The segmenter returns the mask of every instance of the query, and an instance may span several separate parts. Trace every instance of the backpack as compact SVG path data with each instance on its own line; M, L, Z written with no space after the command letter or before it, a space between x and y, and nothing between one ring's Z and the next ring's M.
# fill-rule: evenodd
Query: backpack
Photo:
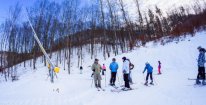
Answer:
M134 66L130 61L129 65L129 69L131 70L135 67Z

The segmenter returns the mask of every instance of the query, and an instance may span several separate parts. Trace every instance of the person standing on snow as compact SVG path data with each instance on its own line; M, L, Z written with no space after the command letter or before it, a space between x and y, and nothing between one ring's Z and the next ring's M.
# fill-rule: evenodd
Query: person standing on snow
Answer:
M123 61L122 72L123 70L123 75L125 83L125 88L122 89L124 90L128 90L132 88L130 88L129 79L129 61L125 58L127 57L123 57L122 59Z
M114 58L113 57L112 62L109 67L111 71L111 75L110 84L111 86L115 86L116 77L117 71L119 67L117 63L116 64L116 59Z
M160 76L161 72L161 63L162 62L158 61L158 73Z
M106 67L104 63L102 67L103 71L102 69L102 74L103 76L105 71L106 73Z
M143 73L147 70L147 72L146 81L144 85L148 85L148 79L150 75L150 80L151 80L150 84L153 85L153 76L152 75L153 71L153 67L147 62L146 64L145 62L145 67Z
M101 79L102 79L100 74L102 69L101 65L97 62L100 60L96 59L95 58L94 64L93 62L92 68L94 79L95 87L97 88L101 88Z
M83 67L81 65L80 68L80 74L82 74Z
M196 84L200 84L201 82L198 80L202 79L202 85L206 85L205 80L205 66L204 65L206 61L205 60L205 49L200 46L198 48L199 52L198 61L197 59L198 65L198 73L197 77Z

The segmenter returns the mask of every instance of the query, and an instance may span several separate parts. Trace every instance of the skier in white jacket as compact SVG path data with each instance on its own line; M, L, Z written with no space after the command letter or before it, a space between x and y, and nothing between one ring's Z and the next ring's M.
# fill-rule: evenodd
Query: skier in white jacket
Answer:
M123 60L123 64L122 68L124 80L125 82L125 86L124 90L128 90L132 88L130 88L129 80L129 76L128 78L129 74L129 61L125 58L127 57L123 57L122 60Z

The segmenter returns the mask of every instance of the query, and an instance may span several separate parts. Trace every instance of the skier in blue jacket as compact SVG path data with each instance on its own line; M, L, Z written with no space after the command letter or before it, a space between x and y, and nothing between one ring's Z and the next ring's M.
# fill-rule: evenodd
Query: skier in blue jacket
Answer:
M200 84L201 82L198 80L202 79L202 84L202 85L206 85L205 80L205 66L204 65L206 61L205 58L205 51L206 53L205 49L200 46L198 48L199 52L198 61L197 60L198 64L198 73L197 77L196 84Z
M143 73L147 70L147 72L146 81L144 85L148 85L148 78L150 75L150 80L151 80L150 84L153 85L153 76L152 75L153 71L153 67L147 62L146 64L145 62L145 67Z
M111 75L110 84L111 86L115 86L116 77L117 71L119 67L117 63L115 57L114 59L113 57L112 62L109 67L111 71Z

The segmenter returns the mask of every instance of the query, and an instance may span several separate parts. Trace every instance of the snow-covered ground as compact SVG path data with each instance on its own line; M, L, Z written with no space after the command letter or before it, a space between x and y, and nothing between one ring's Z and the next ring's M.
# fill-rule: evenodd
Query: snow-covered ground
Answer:
M196 59L198 55L197 47L200 45L206 48L206 32L200 32L194 37L188 37L178 43L169 43L163 46L159 44L155 44L152 42L148 43L145 47L138 48L128 53L124 53L119 55L115 57L120 67L118 71L118 77L116 81L116 85L119 86L123 84L122 74L121 70L122 62L121 58L124 56L128 57L135 66L132 72L132 77L135 84L131 85L134 90L117 93L115 92L111 92L112 87L108 86L109 82L110 74L109 70L106 71L106 80L104 75L102 81L102 86L106 91L97 91L97 90L92 83L92 78L90 77L92 72L90 66L93 62L93 60L89 60L90 56L85 53L83 68L83 74L79 74L79 70L77 67L77 62L76 57L73 58L71 75L68 75L68 72L63 70L63 64L59 66L62 68L58 75L58 79L55 78L55 82L52 84L47 77L48 71L47 67L44 67L40 60L39 61L37 66L38 70L33 70L27 66L27 68L19 67L18 71L20 76L18 81L12 82L4 82L2 75L0 78L0 105L205 105L206 103L205 96L206 98L206 86L193 86L195 81L189 81L188 78L195 78L197 73L197 64ZM147 87L141 84L145 82L145 78L146 74L141 74L144 68L145 62L149 61L154 68L154 74L157 74L157 62L159 59L162 63L162 75L154 75L154 86ZM102 56L98 55L101 64L105 63L107 67L111 62L112 57L104 61Z

